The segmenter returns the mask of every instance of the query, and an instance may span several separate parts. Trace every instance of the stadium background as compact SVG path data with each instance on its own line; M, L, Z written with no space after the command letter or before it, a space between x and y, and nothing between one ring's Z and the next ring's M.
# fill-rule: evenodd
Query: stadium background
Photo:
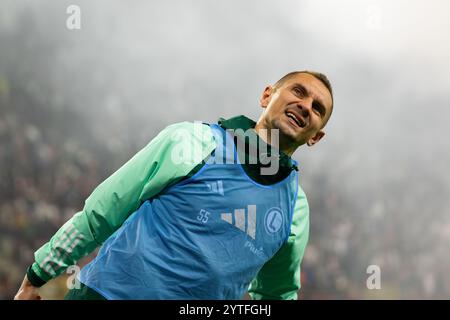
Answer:
M34 253L68 218L81 209L89 193L168 124L186 120L214 121L220 116L227 117L242 113L256 119L259 113L258 99L263 87L290 71L307 68L324 72L330 77L335 90L335 109L324 141L312 149L302 147L294 156L300 163L302 184L309 198L311 213L310 240L302 267L303 288L299 297L309 299L411 299L448 298L450 293L450 256L448 252L450 237L450 153L448 136L450 49L448 42L450 23L446 16L450 6L447 1L368 1L347 0L339 1L170 1L50 1L0 0L0 299L12 299L21 282L26 268L32 261ZM49 299L61 298L65 291L65 277L43 286L43 297ZM81 7L81 30L68 30L66 9L71 3ZM367 267L375 264L381 268L381 290L370 290L366 287Z

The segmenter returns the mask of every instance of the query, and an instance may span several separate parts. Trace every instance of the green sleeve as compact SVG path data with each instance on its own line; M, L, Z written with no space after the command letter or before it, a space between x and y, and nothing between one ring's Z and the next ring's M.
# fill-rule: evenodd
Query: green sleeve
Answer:
M68 266L76 264L78 260L92 252L120 227L123 223L144 201L155 196L166 187L188 175L191 170L202 162L212 151L215 147L214 139L209 126L201 123L182 122L169 126L162 131L145 147L95 189L85 202L84 208L64 224L51 239L35 252L35 261L30 269L44 282L54 278L65 271Z
M299 185L298 197L296 202L290 236L287 241L271 259L265 264L251 283L249 287L249 294L252 299L257 300L269 299L272 300L295 300L298 298L297 293L301 286L300 279L300 266L308 240L309 234L309 208L305 193Z

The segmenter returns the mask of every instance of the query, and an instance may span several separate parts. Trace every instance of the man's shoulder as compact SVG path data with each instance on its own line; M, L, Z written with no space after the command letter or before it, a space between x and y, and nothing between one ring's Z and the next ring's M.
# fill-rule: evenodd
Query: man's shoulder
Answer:
M184 143L207 146L214 144L214 138L209 124L199 121L184 121L171 124L164 127L150 143L157 141L163 142L165 145L169 146L176 145L180 143Z
M299 182L298 187L297 200L302 199L302 200L307 202L307 197L305 192L300 183Z
M197 121L183 121L181 122L173 123L164 128L161 132L175 136L179 136L188 135L200 138L204 138L209 140L212 139L212 134L210 124L205 122Z
M295 215L298 217L309 216L309 205L307 197L305 192L300 183L298 185L298 189L296 202Z
M206 123L199 121L192 122L188 121L184 121L171 124L165 127L149 144L149 146L153 144L158 150L164 150L165 155L170 156L170 161L180 165L185 164L189 166L198 164L209 155L216 147L214 136L209 125Z

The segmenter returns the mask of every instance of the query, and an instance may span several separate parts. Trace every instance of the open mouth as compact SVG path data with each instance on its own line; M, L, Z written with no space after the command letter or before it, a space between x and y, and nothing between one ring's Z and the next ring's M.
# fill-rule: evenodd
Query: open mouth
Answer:
M293 120L293 121L297 126L301 128L305 127L306 123L305 122L302 118L297 117L294 113L287 111L286 113L287 117L288 117Z

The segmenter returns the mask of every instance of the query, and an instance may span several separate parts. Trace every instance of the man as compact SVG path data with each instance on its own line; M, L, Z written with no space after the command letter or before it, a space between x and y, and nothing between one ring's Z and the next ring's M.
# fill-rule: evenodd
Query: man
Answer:
M15 299L40 299L38 288L102 245L97 257L82 269L78 276L82 288L69 290L66 299L241 299L247 290L253 299L296 299L300 284L300 265L308 239L309 227L309 210L305 194L298 184L297 163L291 157L295 150L304 143L311 147L325 136L323 129L331 115L333 104L332 89L328 80L323 74L307 71L298 71L287 74L272 86L266 86L260 99L263 111L257 123L243 116L219 120L218 124L177 123L166 128L135 156L95 189L87 200L83 209L63 225L54 236L35 253L35 261L29 268ZM277 169L268 174L267 158L277 161Z

